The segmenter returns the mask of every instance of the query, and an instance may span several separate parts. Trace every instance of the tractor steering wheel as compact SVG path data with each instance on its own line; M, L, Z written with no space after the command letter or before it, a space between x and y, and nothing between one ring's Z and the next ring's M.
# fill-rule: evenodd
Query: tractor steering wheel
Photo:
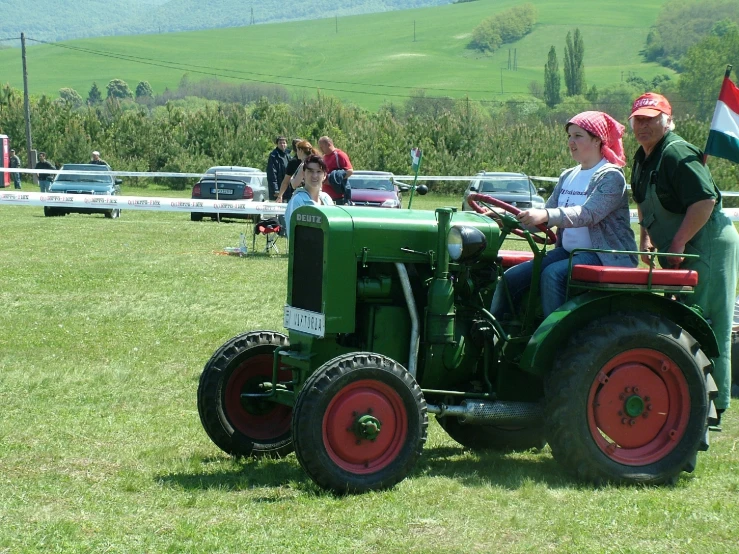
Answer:
M523 211L514 206L488 195L477 193L471 193L467 198L467 202L476 212L487 215L495 220L503 227L509 228L512 233L520 237L525 238L526 234L520 223L516 220L516 225L511 225L510 218L504 220L495 210L489 211L486 208L490 209L488 205L491 205L501 209L515 216ZM551 245L556 243L557 239L556 234L544 224L536 225L537 229L545 234L545 238L536 234L531 234L532 239L537 243Z

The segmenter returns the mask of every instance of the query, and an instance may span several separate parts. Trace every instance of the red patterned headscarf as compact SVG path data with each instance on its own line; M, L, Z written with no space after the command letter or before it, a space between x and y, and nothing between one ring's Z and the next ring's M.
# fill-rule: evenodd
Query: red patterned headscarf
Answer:
M570 124L574 124L589 132L601 140L601 153L609 162L622 167L626 165L626 160L623 147L622 138L625 127L609 115L603 112L597 111L586 111L572 117L568 122L565 128L567 129Z

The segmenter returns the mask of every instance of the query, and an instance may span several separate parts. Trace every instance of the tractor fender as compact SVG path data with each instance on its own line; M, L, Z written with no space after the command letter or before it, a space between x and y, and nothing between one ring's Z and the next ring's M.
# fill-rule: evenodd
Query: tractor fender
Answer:
M519 366L522 370L542 377L553 367L555 358L574 333L601 316L618 312L641 312L660 313L690 333L699 343L705 354L713 358L718 357L718 344L712 329L698 310L656 294L634 293L619 292L605 295L601 292L589 292L570 299L546 318L533 334L522 355Z

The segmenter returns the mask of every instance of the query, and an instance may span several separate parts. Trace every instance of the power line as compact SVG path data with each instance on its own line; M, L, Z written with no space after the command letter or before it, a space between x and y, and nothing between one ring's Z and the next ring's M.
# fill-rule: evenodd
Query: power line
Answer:
M204 68L204 66L159 60L106 51L102 51L72 46L26 37L27 40L59 48L86 53L93 55L179 71L185 70L191 72L215 77L228 78L248 82L300 88L313 90L318 87L300 84L285 84L284 82L243 77L191 68ZM466 98L454 98L446 96L420 96L416 95L384 93L361 90L350 90L338 88L320 87L321 90L351 94L407 99L446 100L457 102L466 102ZM360 83L280 76L235 70L224 68L212 68L233 73L239 73L333 84L345 84L359 86L365 86L427 90L417 86L407 86ZM509 91L504 93L493 91L479 91L463 89L429 89L471 93L495 94L501 96L508 96L516 94L529 94L523 91ZM529 104L529 101L507 100L488 100L476 99L477 103L492 105L520 105ZM603 107L614 106L623 106L622 102L595 102L573 103L569 105L586 107L597 106ZM671 102L671 104L694 104L695 100L684 99Z
M399 89L420 89L438 91L491 94L500 94L499 92L490 90L477 90L450 88L427 87L364 83L318 79L271 74L225 68L164 60L135 56L102 50L96 50L48 42L28 37L29 40L57 47L103 56L112 56L134 62L159 63L180 66L188 70L192 67L248 75L273 78L344 85L365 86ZM301 86L299 85L287 85L291 86ZM226 77L230 75L220 75Z

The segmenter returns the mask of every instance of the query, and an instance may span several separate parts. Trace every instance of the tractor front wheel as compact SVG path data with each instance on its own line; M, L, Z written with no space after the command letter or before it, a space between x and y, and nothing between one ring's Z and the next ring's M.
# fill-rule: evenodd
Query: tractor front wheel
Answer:
M579 478L596 483L634 483L657 484L674 482L682 471L693 472L698 451L707 449L707 428L715 386L711 375L712 365L693 337L678 325L662 317L646 313L622 313L603 317L594 321L573 336L545 383L548 439L554 457Z
M214 443L224 451L234 456L277 457L292 453L291 424L292 410L289 406L277 403L267 398L248 398L241 394L267 393L272 380L274 350L289 346L288 338L280 333L268 331L253 331L236 336L220 347L206 364L201 375L197 396L198 411L204 428ZM281 368L278 372L278 382L291 381L291 371Z
M412 469L421 453L427 436L428 417L422 392L415 380L402 366L382 355L359 352L340 356L328 362L316 370L305 383L296 401L293 416L293 441L297 458L308 475L320 486L340 494L387 489L404 479Z

